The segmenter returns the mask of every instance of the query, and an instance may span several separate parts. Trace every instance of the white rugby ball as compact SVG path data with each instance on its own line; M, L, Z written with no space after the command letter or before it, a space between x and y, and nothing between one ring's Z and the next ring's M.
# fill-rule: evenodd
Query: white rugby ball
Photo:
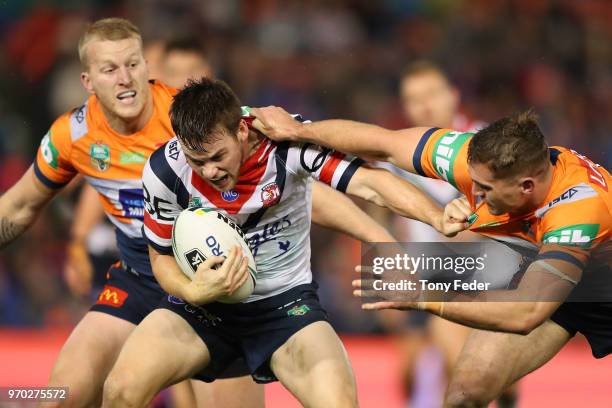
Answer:
M172 234L172 245L175 258L183 273L192 279L198 266L211 256L227 256L231 247L235 245L241 246L243 255L247 257L250 276L232 295L221 297L217 301L224 303L237 303L247 298L253 292L257 276L255 262L244 233L237 224L223 214L214 210L196 207L183 210L177 218L174 224Z

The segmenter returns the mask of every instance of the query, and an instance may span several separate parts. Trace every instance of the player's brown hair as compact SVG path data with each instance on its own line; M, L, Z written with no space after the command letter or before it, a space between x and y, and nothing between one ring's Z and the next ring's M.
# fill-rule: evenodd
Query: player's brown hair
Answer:
M78 53L80 61L83 67L88 67L86 48L87 44L93 40L103 40L116 41L131 38L135 38L139 41L142 48L142 37L139 29L131 21L121 18L104 18L96 21L89 25L78 41Z
M471 138L468 149L468 163L486 164L496 178L505 178L528 174L534 176L544 170L549 159L548 146L537 123L537 116L532 110L505 117L496 121L479 131Z
M233 135L237 133L242 115L240 101L233 91L224 81L203 77L198 80L189 80L186 86L176 95L170 108L170 118L174 132L183 145L192 150L206 150L204 145L214 140L221 125Z
M439 75L443 78L450 83L450 80L447 74L439 65L432 61L428 60L417 60L405 66L401 73L400 79L402 80L425 73L433 72Z

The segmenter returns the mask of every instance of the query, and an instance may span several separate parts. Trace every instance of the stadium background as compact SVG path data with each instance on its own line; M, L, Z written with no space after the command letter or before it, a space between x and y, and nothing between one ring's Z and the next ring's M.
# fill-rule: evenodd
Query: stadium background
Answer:
M146 45L182 36L198 37L218 77L228 81L245 104L254 106L275 104L313 119L336 117L351 118L395 128L405 126L397 96L398 77L404 64L419 58L432 58L445 68L462 93L463 111L488 121L526 107L535 107L550 143L569 146L610 169L612 140L612 25L612 3L604 0L562 1L540 0L489 1L397 0L365 1L210 0L202 1L172 0L109 1L93 0L0 0L0 192L6 191L30 165L39 142L55 116L84 101L75 47L85 22L113 15L129 18L142 29ZM56 199L27 234L0 254L0 385L43 385L59 346L90 301L72 298L61 279L73 203L78 189L74 188ZM321 295L336 328L344 334L356 371L363 406L401 406L402 394L397 377L396 342L375 315L359 312L359 303L350 296L351 267L358 262L359 244L347 238L314 228L312 268L321 286ZM524 381L520 406L610 406L612 400L611 360L594 361L584 340L577 338L550 364ZM268 406L291 406L291 401L277 385L268 388Z

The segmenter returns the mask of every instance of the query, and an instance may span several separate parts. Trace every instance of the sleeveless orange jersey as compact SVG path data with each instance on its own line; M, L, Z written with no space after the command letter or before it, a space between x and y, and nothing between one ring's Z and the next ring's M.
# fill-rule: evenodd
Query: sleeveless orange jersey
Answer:
M147 247L142 235L144 204L141 176L145 164L149 157L156 149L174 136L169 117L169 108L176 90L156 81L151 81L149 86L153 97L154 111L150 119L143 129L131 135L122 135L114 131L109 125L96 96L90 96L84 105L59 117L53 124L42 140L34 165L35 174L42 183L51 188L60 188L67 184L77 173L84 175L86 179L98 192L106 213L117 229L117 240L123 260L140 272L150 273L148 258Z
M562 147L550 147L550 160L553 166L553 177L551 187L546 197L537 210L524 216L512 217L507 214L497 216L490 214L485 203L473 195L471 179L468 172L467 153L469 142L473 134L434 128L424 134L418 145L413 158L414 167L423 176L446 180L466 195L474 214L471 218L470 230L503 242L524 254L532 257L562 259L584 269L587 265L590 269L603 267L609 272L611 267L612 249L610 243L612 232L611 205L612 201L610 191L612 179L605 169L572 150Z

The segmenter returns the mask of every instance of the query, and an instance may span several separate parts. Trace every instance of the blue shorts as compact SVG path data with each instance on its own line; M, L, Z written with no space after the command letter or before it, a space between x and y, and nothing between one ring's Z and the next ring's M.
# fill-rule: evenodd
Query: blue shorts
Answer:
M151 276L136 273L131 271L131 269L122 267L120 262L116 262L108 271L106 275L106 282L97 298L96 302L89 310L105 313L122 319L137 325L152 311L156 309L165 294L155 279Z
M277 380L270 367L271 355L294 334L303 328L317 321L327 321L327 314L320 304L316 291L317 285L313 283L300 285L280 294L254 302L233 304L212 303L202 306L191 305L173 296L166 296L159 306L174 312L183 317L202 339L210 352L211 361L207 367L199 373L194 378L209 382L219 378L233 377L246 374L242 371L245 365L256 382L267 383Z

